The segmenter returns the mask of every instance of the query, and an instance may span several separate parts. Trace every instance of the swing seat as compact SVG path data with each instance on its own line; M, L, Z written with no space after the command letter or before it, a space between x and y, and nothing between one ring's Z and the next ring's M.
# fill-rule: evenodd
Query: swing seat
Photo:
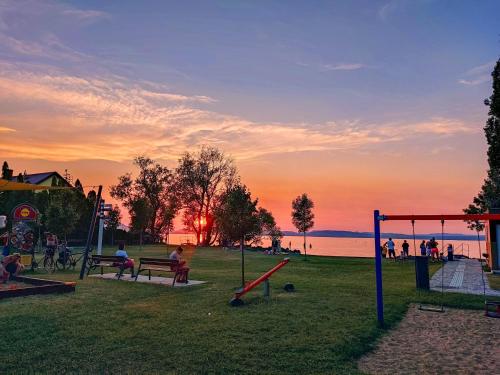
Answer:
M437 312L441 313L445 311L443 307L435 307L431 306L419 305L419 310L424 311L433 312Z
M490 302L485 302L485 316L495 318L500 318L500 301L488 301ZM494 311L490 310L490 307L494 307L495 309Z

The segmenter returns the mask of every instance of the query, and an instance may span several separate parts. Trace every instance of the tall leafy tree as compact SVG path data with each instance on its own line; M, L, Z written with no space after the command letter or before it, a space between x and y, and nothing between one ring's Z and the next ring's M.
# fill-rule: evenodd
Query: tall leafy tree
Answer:
M116 199L122 201L124 206L131 212L131 217L134 217L134 207L143 207L135 205L137 201L143 201L147 204L149 217L148 216L146 225L153 241L159 241L165 225L163 213L168 207L173 207L170 201L174 196L175 181L172 172L166 167L145 156L140 156L134 159L134 163L139 169L139 174L134 180L130 173L119 177L118 185L111 186L110 191L111 196Z
M181 158L177 169L178 187L184 213L184 224L188 230L193 231L196 235L198 244L202 243L205 247L212 244L217 240L217 230L215 225L214 214L221 201L220 200L221 195L230 189L238 180L236 169L232 160L221 151L214 147L208 146L202 146L198 153L185 153Z
M116 204L110 212L109 210L105 224L106 230L110 231L111 237L111 245L115 244L114 243L114 236L117 229L120 224L121 217L121 213L120 209Z
M241 281L243 286L245 285L244 266L244 246L247 234L252 236L259 232L261 223L257 206L258 200L252 200L251 195L245 185L236 185L226 192L221 197L221 203L217 208L215 214L218 228L222 237L226 240L232 242L239 242L242 262L241 261L242 272Z
M303 245L304 249L305 259L307 259L307 253L306 232L310 230L314 225L314 215L312 211L314 204L312 200L308 197L306 193L304 193L297 197L292 203L292 221L294 225L300 233L303 233L304 241Z
M131 225L132 229L139 232L139 243L141 247L143 243L143 235L146 228L150 222L153 209L149 204L148 200L144 198L138 198L131 203L130 211L129 211L131 219Z
M79 213L77 203L78 198L75 191L67 189L69 190L59 190L51 192L49 199L48 207L44 216L46 228L51 232L56 234L60 237L67 239L67 236L75 229L79 219Z
M9 180L12 178L12 174L13 172L10 168L9 170L9 166L7 162L8 161L4 161L2 167L2 178L5 179Z
M494 208L500 208L500 58L496 63L492 75L492 85L493 91L491 96L485 100L485 105L489 106L488 118L485 125L484 130L488 147L487 154L489 167L486 178L478 195L474 198L472 203L463 211L470 214L485 213ZM470 228L481 230L483 225L477 223L469 223Z

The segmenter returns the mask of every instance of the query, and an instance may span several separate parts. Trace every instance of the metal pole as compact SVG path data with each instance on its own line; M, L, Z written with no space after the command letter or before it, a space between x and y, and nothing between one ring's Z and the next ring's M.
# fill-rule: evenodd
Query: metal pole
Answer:
M266 279L264 282L264 297L269 297L270 295L270 286L269 279Z
M103 239L104 221L104 212L101 212L99 215L99 225L98 238L97 253L98 255L102 255L102 243Z
M376 281L377 305L377 317L380 328L384 326L384 312L383 299L382 276L382 267L380 245L380 224L379 217L380 215L379 210L374 210L374 229L375 259Z
M102 185L99 185L95 204L88 233L85 251L83 258L80 274L80 280L83 280L88 259L88 254L89 254L93 237L95 225L98 209L100 205L102 190Z
M244 247L244 237L243 235L240 241L241 259L241 287L244 288L245 286L245 268Z

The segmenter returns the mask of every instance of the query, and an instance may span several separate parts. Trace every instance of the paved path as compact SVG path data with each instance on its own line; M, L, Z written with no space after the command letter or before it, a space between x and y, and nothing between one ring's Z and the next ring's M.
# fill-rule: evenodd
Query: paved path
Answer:
M444 289L445 292L452 292L482 295L483 293L483 285L480 261L473 259L461 259L459 260L445 263L443 270L438 270L433 276L430 281L431 289L435 291L441 291L442 275L443 273ZM490 296L500 296L500 291L493 290L489 286L487 275L484 273L484 281L486 284L486 294Z
M149 280L148 276L144 275L139 275L138 280L137 278L137 283L142 283L159 284L168 286L172 286L173 278L160 277L156 276L151 276L151 280ZM198 285L206 283L206 281L190 280L186 283L175 283L176 288L193 286L194 285ZM117 280L116 273L107 273L102 275L96 274L90 275L90 277L112 280ZM129 274L124 274L120 279L120 281L124 281L135 282L135 278L131 278Z

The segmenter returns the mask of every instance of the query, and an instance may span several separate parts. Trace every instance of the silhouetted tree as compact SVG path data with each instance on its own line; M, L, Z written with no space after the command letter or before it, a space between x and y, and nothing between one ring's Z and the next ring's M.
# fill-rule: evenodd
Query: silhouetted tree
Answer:
M485 100L485 105L489 106L488 118L485 125L484 130L488 146L487 154L489 167L486 178L478 195L473 200L473 202L463 211L470 214L485 213L494 208L500 208L500 58L496 63L492 75L492 85L493 91L491 97ZM472 229L482 230L482 224L475 222L468 225Z
M306 240L306 232L310 230L314 225L314 215L312 211L314 204L312 200L308 197L306 193L301 194L303 195L297 197L292 203L292 222L299 232L303 233L304 239L304 243L303 245L304 249L305 259L307 259Z
M238 180L236 169L232 160L221 151L214 147L208 146L203 146L198 153L185 153L179 161L179 165L176 171L178 180L179 191L184 212L184 224L188 230L195 232L198 244L203 237L203 246L209 246L217 240L216 226L214 224L214 213L220 203L220 196L231 188Z
M131 213L133 217L134 204L139 201L144 201L148 208L149 217L144 218L148 222L144 225L148 228L153 241L158 241L166 224L164 220L163 213L167 208L171 209L176 205L170 201L175 198L174 190L175 182L172 172L167 168L144 156L141 156L134 159L134 163L139 169L139 174L134 180L129 173L119 177L119 181L117 185L111 186L110 191L111 196L123 202L123 204Z
M130 209L131 225L132 229L139 232L139 243L142 248L143 242L143 236L145 228L148 226L152 213L152 209L150 206L148 201L144 198L138 198L131 202Z
M120 224L121 217L121 213L120 209L116 204L110 212L109 210L105 224L106 230L109 230L111 235L111 245L115 244L114 243L114 236L115 232Z

